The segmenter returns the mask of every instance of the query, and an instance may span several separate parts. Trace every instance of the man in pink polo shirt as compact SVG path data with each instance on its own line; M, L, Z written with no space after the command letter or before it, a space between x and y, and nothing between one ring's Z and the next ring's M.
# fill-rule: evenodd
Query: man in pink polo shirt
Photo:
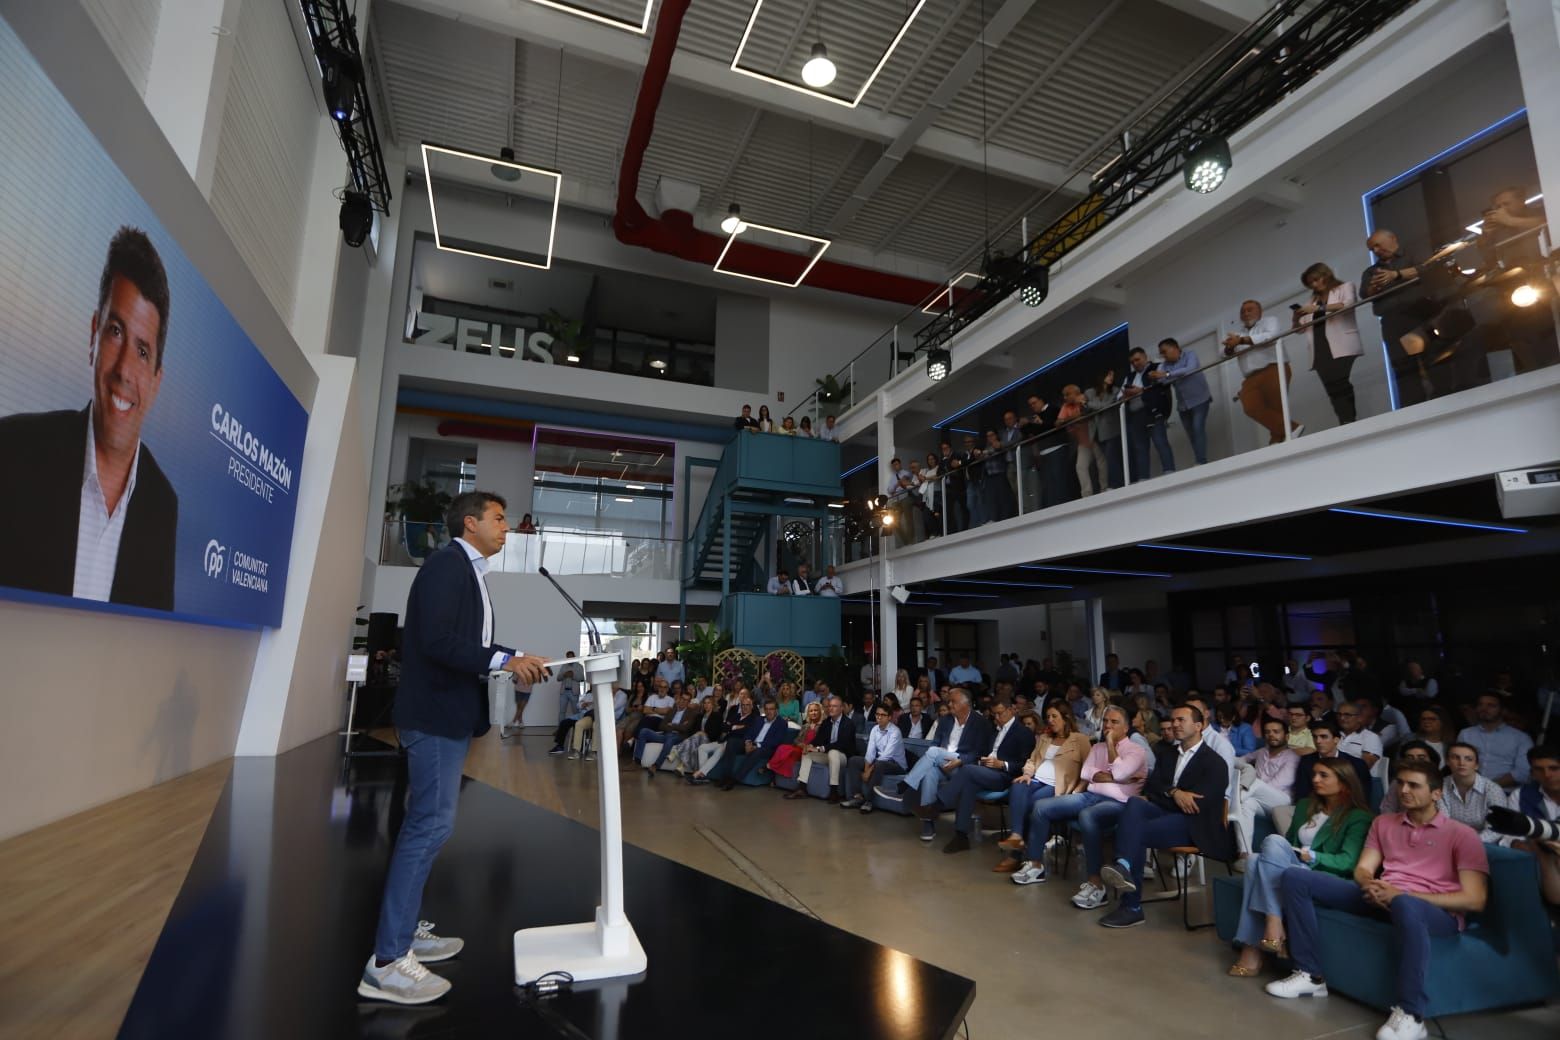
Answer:
M1422 1019L1427 1002L1425 983L1432 937L1454 935L1465 926L1464 913L1482 911L1486 901L1489 869L1486 853L1477 832L1440 812L1442 780L1438 770L1427 762L1398 761L1394 780L1403 812L1381 815L1373 823L1351 881L1300 866L1286 871L1282 880L1284 916L1294 971L1288 978L1268 984L1267 992L1280 998L1327 995L1318 952L1316 907L1320 905L1364 915L1383 915L1391 919L1399 946L1398 1003L1376 1035L1379 1040L1423 1040L1428 1034Z

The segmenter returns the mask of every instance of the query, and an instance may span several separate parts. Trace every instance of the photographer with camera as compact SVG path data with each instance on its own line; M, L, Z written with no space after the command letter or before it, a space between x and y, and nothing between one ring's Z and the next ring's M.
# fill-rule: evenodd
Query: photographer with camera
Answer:
M1538 861L1541 888L1545 901L1553 907L1560 907L1560 748L1550 745L1540 745L1532 748L1527 755L1532 780L1517 791L1513 802L1516 808L1491 807L1486 824L1490 830L1502 835L1501 844L1534 854Z

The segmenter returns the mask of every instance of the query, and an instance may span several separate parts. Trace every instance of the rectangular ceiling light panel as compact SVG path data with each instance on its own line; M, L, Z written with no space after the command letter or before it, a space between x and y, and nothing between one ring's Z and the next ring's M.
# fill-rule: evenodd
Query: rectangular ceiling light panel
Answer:
M715 263L713 269L720 273L786 287L797 287L802 283L831 244L831 240L770 226L744 221L738 225L737 229L729 234L727 241ZM722 264L739 237L753 231L758 231L785 238L811 243L815 249L809 249L810 255L801 272L793 282L747 273L730 268L723 268ZM798 254L798 259L804 259L807 254Z
M849 108L854 108L859 105L925 5L928 0L917 0L887 47L854 97L844 98L825 93L801 83L794 83L776 76L739 66L742 56L763 5L763 0L755 0L754 6L730 66L734 72Z
M921 309L923 313L935 315L952 307L954 300L953 292L963 281L970 280L978 283L981 279L981 275L975 272L964 271L949 281L946 288L939 292Z
M551 269L562 181L560 172L423 142L421 149L436 247L446 251L538 269ZM459 183L478 184L491 188L498 184L492 173L494 168L510 168L519 174L519 182L529 178L533 184L540 180L544 187L544 193L530 197L550 208L545 249L539 252L515 250L441 233L434 185L435 177L433 162L437 159L447 167L453 167L451 179Z
M563 0L529 0L531 2L543 5L563 12L642 35L647 32L655 0L645 0L642 13L638 21L615 17L575 4L568 3Z

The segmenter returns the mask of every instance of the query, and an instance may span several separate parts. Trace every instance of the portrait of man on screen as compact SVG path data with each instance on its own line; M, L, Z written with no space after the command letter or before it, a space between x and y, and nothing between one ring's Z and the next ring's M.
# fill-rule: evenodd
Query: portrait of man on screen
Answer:
M162 383L170 306L168 276L157 250L143 230L122 226L110 243L99 286L86 357L91 374L92 399L84 409L18 414L0 419L0 480L10 503L0 515L0 585L97 601L173 610L178 496L141 437L142 425L156 401Z

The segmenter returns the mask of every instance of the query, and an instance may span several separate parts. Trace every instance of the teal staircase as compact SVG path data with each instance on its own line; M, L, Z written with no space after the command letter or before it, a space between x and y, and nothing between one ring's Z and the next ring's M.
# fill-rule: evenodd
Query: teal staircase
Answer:
M692 589L720 590L722 598L716 624L733 635L733 644L759 654L786 647L806 656L822 654L839 641L839 600L831 598L767 596L761 591L769 577L766 563L777 556L770 534L775 518L824 520L831 515L826 503L841 498L839 445L814 439L759 433L741 433L730 443L720 460L685 458L683 487L689 487L694 466L715 469L698 521L689 527L688 498L684 497L684 531L688 531L682 557L680 621L686 625L686 593ZM826 560L813 561L815 574L821 574Z

